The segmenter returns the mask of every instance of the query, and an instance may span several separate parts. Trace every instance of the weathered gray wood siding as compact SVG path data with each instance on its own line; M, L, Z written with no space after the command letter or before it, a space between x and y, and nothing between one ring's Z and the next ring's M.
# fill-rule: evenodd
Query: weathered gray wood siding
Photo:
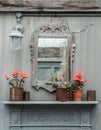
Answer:
M23 48L20 50L12 50L9 45L9 34L12 30L13 27L16 23L16 18L14 13L0 13L0 130L8 130L9 128L9 107L5 106L2 102L4 100L9 100L9 88L8 83L3 77L5 73L11 74L12 70L18 69L22 71L27 71L25 72L29 73L29 77L26 82L25 87L26 90L30 90L31 94L31 100L55 100L55 94L49 94L51 93L44 91L46 90L41 90L37 91L31 87L31 67L30 52L29 47L31 39L31 34L39 27L43 25L46 25L50 23L63 24L67 26L69 26L71 32L73 32L73 42L75 42L76 46L75 58L74 65L74 73L77 71L83 71L85 75L89 82L87 83L85 88L84 90L85 92L84 99L86 99L86 90L90 89L92 90L96 90L97 94L97 100L101 101L101 49L101 17L23 17L22 19L22 23L24 27L24 37L22 43L23 41ZM101 129L101 104L99 103L97 107L94 110L93 114L95 114L94 122L93 123L94 125L93 130L99 130L100 127ZM77 33L79 29L82 32Z
M101 11L101 0L53 0L55 1L51 0L12 0L14 1L10 0L0 0L0 11L23 11L28 12L32 11L33 13L33 11L40 12L48 12L48 11L52 12L56 11L61 12L69 11L74 12L72 11L79 12L77 11L83 12L83 11L87 12L96 11L94 12Z

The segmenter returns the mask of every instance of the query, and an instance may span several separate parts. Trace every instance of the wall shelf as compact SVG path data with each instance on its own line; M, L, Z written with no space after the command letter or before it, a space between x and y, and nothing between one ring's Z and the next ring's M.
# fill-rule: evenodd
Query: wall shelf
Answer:
M3 101L3 104L8 105L64 105L62 104L67 105L94 105L98 104L98 101L63 101L65 102L59 101Z

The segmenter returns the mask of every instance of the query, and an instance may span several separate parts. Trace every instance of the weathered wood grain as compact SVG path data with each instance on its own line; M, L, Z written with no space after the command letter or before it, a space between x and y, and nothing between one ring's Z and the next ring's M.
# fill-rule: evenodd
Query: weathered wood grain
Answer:
M80 0L82 1L78 0L53 0L55 1L51 0L13 0L15 1L11 0L0 0L0 11L20 11L31 12L29 11L36 12L61 12L68 11L66 12L72 11L70 12L75 11L82 11L87 12L85 11L89 12L88 11L90 12L95 11L101 11L101 0L100 1L92 0L86 0L88 1Z

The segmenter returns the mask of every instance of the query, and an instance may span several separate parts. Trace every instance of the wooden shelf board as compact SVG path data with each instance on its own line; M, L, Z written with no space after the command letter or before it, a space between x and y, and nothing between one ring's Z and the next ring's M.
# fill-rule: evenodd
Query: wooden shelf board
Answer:
M96 104L94 105L98 104L98 101L62 101L64 102L60 101L3 101L3 104L8 105L64 105L62 104L67 105L93 105Z

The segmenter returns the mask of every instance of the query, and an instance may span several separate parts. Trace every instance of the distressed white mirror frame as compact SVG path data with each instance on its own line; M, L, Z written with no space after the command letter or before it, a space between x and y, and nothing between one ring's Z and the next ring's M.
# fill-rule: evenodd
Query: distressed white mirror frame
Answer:
M53 23L49 24L50 25L40 27L39 29L33 32L31 39L30 51L31 53L31 61L32 65L31 63L32 70L31 85L38 90L40 89L38 88L42 88L50 92L52 92L56 89L53 89L52 85L46 85L46 83L44 82L39 82L37 79L37 71L38 55L38 38L66 38L68 42L67 55L69 67L68 68L69 76L67 77L68 81L71 81L72 74L73 64L74 54L75 48L75 44L73 44L72 39L72 35L67 27L63 25L59 25Z

